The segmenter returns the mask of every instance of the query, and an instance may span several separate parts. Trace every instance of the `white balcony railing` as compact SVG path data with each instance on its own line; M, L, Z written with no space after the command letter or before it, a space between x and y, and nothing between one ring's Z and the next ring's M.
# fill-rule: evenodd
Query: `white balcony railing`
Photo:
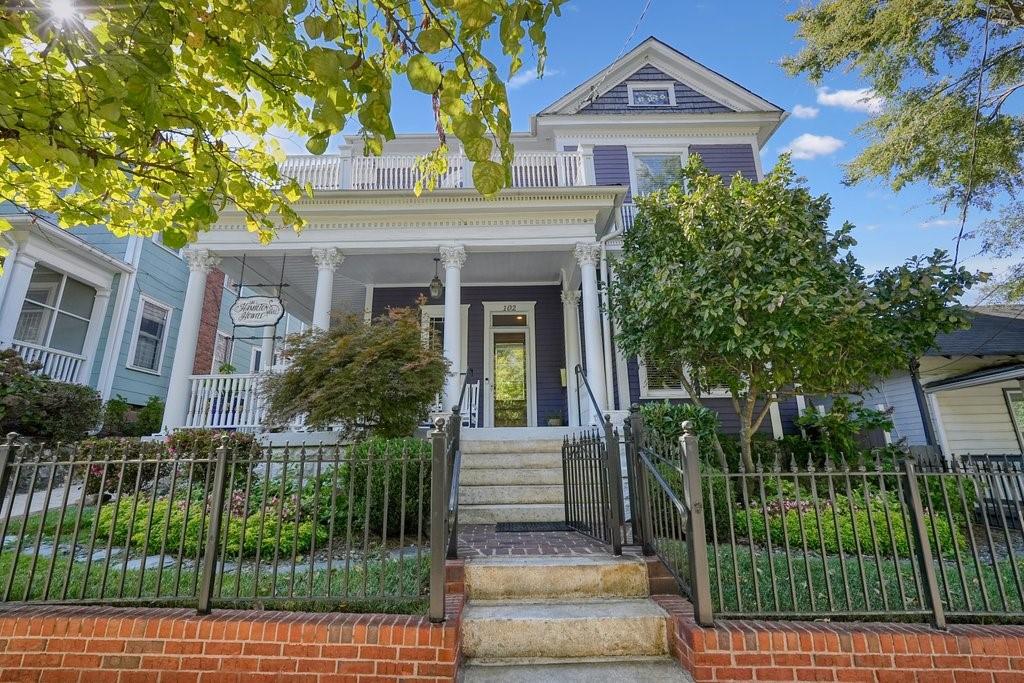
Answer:
M190 377L190 395L184 428L219 428L251 431L262 427L267 408L260 392L260 374L233 374L231 375L194 375Z
M310 183L315 189L326 190L352 189L359 190L412 190L423 174L417 169L417 155L356 156L327 155L323 156L290 156L281 166L282 175L296 179L300 184ZM585 185L585 168L583 155L578 152L525 152L516 154L512 168L512 186L518 188L569 187ZM449 159L449 170L438 182L440 188L472 188L472 163L462 155L451 155Z
M38 363L42 366L37 372L57 381L72 383L77 383L84 380L79 376L86 359L84 355L58 350L20 341L14 341L12 346L26 362Z
M636 208L635 204L629 203L625 203L621 205L621 221L622 231L625 232L632 228L636 217Z

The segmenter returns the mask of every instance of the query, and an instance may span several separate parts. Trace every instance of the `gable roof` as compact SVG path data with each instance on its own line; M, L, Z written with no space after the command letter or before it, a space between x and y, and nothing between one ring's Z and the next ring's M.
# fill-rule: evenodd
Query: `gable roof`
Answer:
M966 329L938 335L935 347L924 355L931 356L1000 355L1024 355L1024 306L980 306L973 309L971 316L971 326Z
M719 73L703 65L651 35L627 54L618 59L538 113L537 116L559 115L580 113L585 107L628 79L646 65L651 65L661 72L711 101L736 112L774 112L785 114L782 109Z

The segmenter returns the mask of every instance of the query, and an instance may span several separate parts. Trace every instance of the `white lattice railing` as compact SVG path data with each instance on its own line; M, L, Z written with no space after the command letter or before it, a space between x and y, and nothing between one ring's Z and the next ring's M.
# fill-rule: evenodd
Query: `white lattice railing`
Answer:
M249 430L262 428L266 411L266 407L260 391L260 374L224 374L220 375L194 375L190 377L190 395L184 428L223 428Z
M282 176L294 179L303 187L308 181L314 189L328 190L336 190L343 189L344 167L348 160L338 155L310 156L289 156L279 169Z
M81 381L80 375L81 369L85 362L85 356L58 350L20 341L14 341L12 346L25 361L32 363L40 363L42 367L37 372L58 381L72 383L77 383Z

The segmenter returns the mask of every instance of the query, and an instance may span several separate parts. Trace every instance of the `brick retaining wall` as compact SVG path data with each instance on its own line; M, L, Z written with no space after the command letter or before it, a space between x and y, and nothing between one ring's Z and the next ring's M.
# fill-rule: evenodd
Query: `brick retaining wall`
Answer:
M315 683L410 680L453 681L459 656L458 630L463 598L456 594L448 599L448 622L432 625L425 617L398 615L216 610L209 616L197 616L193 610L158 608L144 609L84 607L23 607L0 610L0 681L49 681L151 683L242 683L246 681L273 681Z
M920 683L1024 683L1024 626L951 625L947 631L939 631L925 624L817 622L775 622L744 620L719 621L714 628L702 628L694 622L691 604L679 596L660 595L654 598L671 614L674 631L670 628L670 646L676 658L692 673L696 682L758 680L795 681L846 681Z

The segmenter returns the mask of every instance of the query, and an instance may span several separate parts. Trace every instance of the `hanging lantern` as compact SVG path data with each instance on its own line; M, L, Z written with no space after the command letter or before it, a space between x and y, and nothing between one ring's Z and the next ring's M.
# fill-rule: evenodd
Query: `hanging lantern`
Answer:
M435 266L435 274L429 285L429 291L431 299L437 299L441 297L443 292L443 284L439 277L438 266L440 259L436 257L434 258Z

